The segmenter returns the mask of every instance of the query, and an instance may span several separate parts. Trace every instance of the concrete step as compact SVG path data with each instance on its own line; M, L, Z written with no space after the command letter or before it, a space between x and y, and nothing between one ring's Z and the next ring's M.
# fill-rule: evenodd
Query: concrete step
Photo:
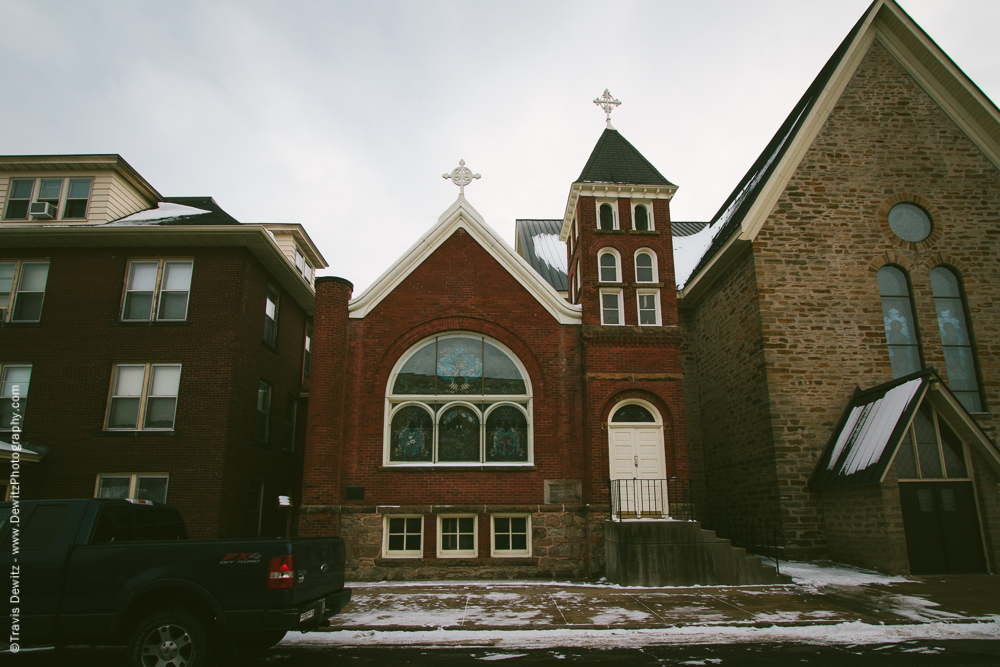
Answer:
M745 548L731 546L730 540L717 537L714 531L701 529L699 522L659 520L649 521L605 522L605 543L608 580L623 585L659 586L676 585L733 585L789 583L790 577L778 575L772 565L764 563L760 557L747 555Z

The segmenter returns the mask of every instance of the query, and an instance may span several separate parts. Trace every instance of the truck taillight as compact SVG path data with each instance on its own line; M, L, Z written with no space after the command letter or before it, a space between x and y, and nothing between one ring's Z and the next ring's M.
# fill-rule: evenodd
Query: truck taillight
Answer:
M292 589L295 575L294 568L294 555L273 557L270 562L268 584L268 589Z

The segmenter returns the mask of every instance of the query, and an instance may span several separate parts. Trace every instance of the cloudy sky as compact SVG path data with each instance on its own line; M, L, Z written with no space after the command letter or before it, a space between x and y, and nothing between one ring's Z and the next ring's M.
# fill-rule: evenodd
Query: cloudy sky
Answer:
M349 278L359 294L428 229L457 196L457 188L441 177L462 159L483 178L467 187L467 198L512 246L515 218L562 218L568 192L604 127L604 114L591 102L607 88L623 103L613 115L614 126L680 188L671 205L675 220L710 220L823 65L869 4L869 0L723 0L636 2L356 2L92 1L0 0L0 59L4 73L0 154L118 153L165 196L210 196L242 222L298 222L304 224L331 267L321 273ZM993 0L902 0L902 5L989 97L1000 101L999 1Z

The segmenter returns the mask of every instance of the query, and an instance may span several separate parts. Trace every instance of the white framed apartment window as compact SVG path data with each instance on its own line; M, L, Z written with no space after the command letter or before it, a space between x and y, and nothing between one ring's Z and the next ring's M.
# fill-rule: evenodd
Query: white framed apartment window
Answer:
M631 206L633 226L633 230L638 231L655 231L652 202L651 200L631 199Z
M296 269L309 284L312 284L313 276L314 273L313 268L305 258L297 247L295 250L295 265Z
M576 283L576 297L578 303L580 298L581 284L581 264L579 260L577 262L575 275Z
M119 364L114 367L105 430L153 430L168 431L174 429L181 370L181 364Z
M491 557L523 557L531 555L531 517L527 514L496 514L491 516Z
M304 344L303 363L303 377L308 378L310 373L311 359L311 349L312 327L311 321L306 323Z
M655 252L647 248L641 248L636 251L634 258L635 262L635 279L637 283L654 283L659 282L657 260Z
M578 241L579 235L579 229L578 220L576 216L574 216L573 221L573 226L574 236Z
M623 301L622 290L612 290L600 289L601 313L601 325L623 325Z
M437 554L438 558L473 558L478 557L478 515L438 515L438 533Z
M41 315L49 269L49 260L9 260L0 262L0 321L19 323L39 322Z
M160 503L166 503L169 479L169 475L165 473L114 473L112 474L99 474L97 478L94 497L98 498L147 500Z
M77 178L47 178L12 179L6 209L4 215L4 220L19 220L86 219L93 181L91 177Z
M423 517L418 515L385 515L383 522L383 545L382 552L384 558L423 558Z
M617 208L617 200L613 199L596 199L597 211L597 229L607 231L616 230L620 229Z
M638 320L640 326L661 326L659 295L659 290L637 290Z
M193 265L193 260L174 260L152 259L129 261L121 315L122 321L185 321L187 316Z
M613 248L602 248L598 253L599 282L606 283L622 283L621 264L621 260L619 252Z
M269 427L269 419L271 406L272 388L270 384L264 381L259 381L257 396L254 437L255 440L262 443L268 443Z
M278 323L278 314L279 296L277 291L273 288L268 286L265 305L265 317L263 341L272 347L277 347Z
M27 405L27 399L32 367L31 365L23 365L12 364L8 365L0 365L0 433L13 431L15 426L23 430L24 419Z

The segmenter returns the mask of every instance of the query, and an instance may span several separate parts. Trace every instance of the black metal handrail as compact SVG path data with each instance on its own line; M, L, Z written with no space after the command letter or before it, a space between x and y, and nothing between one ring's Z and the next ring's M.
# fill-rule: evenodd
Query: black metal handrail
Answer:
M742 547L749 553L771 559L778 570L783 547L778 527L752 512L745 509L739 501L707 484L684 478L664 479L623 479L611 480L610 489L611 520L634 519L656 519L693 520L701 523L702 528L715 531L718 537L729 540L734 546Z

